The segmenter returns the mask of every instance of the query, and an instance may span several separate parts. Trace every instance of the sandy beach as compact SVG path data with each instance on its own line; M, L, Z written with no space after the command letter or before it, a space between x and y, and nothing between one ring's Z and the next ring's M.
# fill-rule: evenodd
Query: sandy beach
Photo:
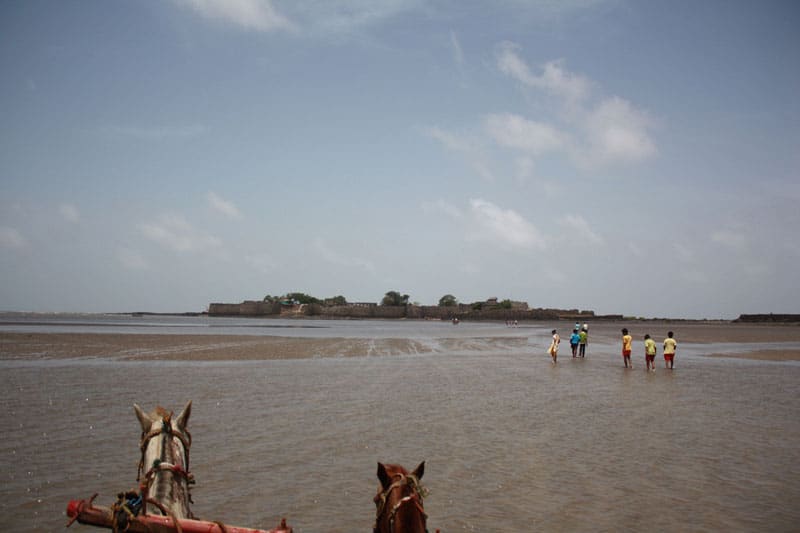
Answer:
M24 333L2 332L0 336L0 358L8 359L25 358L48 358L55 359L88 357L133 360L195 360L200 361L301 359L327 357L354 357L370 355L390 355L423 353L427 350L423 344L411 338L365 339L355 338L316 338L272 336L141 334L70 333ZM645 333L650 333L657 341L663 338L668 330L674 331L679 343L703 344L708 343L741 343L752 344L780 342L800 342L800 327L795 325L749 324L649 321L594 322L590 327L590 342L616 343L621 327L628 327L637 341ZM713 357L732 357L762 360L800 360L800 350L755 348L734 354L708 353ZM446 350L448 346L463 347L467 339L443 339L442 348ZM573 324L560 323L554 325L566 339ZM485 342L492 343L493 338L485 338ZM498 343L498 350L502 350L502 343Z

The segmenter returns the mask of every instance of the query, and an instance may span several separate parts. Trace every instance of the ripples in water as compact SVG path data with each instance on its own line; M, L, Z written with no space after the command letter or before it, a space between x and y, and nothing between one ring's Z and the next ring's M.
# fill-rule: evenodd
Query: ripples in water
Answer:
M157 403L176 410L192 398L192 466L198 482L193 492L197 516L242 526L273 527L285 515L298 532L369 531L374 516L375 470L377 460L411 465L427 460L425 483L432 491L425 503L431 529L488 531L793 530L800 522L800 451L800 366L789 364L750 364L697 357L680 358L677 370L645 374L642 364L626 372L617 360L597 354L580 361L565 358L554 368L544 355L532 355L510 341L448 353L447 341L435 341L426 355L233 362L147 362L91 361L20 362L0 368L3 384L0 456L3 474L0 502L6 531L53 531L63 527L66 502L100 492L99 503L109 505L118 491L135 485L139 430L132 408L133 401L149 409ZM74 531L93 530L76 524Z

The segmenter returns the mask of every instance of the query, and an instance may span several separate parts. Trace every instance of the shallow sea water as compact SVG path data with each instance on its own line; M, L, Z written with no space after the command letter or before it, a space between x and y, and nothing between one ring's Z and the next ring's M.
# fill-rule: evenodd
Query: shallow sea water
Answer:
M233 525L271 528L284 516L297 533L369 531L373 523L376 461L401 463L410 469L426 460L428 528L449 531L798 531L800 519L800 364L701 357L698 347L684 346L673 371L644 372L641 360L633 370L624 370L613 346L593 344L585 361L563 356L554 367L545 354L545 328L510 330L497 325L508 350L474 339L454 353L271 361L174 362L124 361L106 359L1 361L0 428L0 501L5 531L63 531L66 502L99 493L97 504L110 505L118 491L135 486L140 430L131 405L136 402L148 411L158 404L178 412L189 398L193 400L191 466L198 483L193 490L195 515ZM76 524L69 531L88 532L96 529ZM419 336L418 326L408 326L405 334Z

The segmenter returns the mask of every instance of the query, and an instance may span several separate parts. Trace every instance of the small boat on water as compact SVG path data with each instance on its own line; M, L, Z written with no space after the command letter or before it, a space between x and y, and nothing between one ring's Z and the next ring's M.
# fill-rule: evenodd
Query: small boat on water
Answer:
M286 525L285 518L277 528L266 530L233 526L211 521L175 518L168 516L149 514L139 514L129 517L125 531L131 533L172 533L176 532L191 533L292 533L292 528ZM69 518L68 527L76 521L82 524L89 525L111 529L115 529L115 513L110 507L96 506L92 503L98 494L94 494L89 500L71 500L67 506L66 513Z

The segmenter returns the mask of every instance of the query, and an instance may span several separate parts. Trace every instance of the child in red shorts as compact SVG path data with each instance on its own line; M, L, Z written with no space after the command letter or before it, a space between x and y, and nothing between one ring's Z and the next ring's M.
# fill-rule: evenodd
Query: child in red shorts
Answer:
M667 337L664 341L663 348L664 346L664 352L665 368L673 369L674 365L674 357L676 352L677 342L674 340L672 331L669 331Z
M655 341L651 338L649 334L646 334L644 337L645 351L647 370L655 372L655 358L657 349Z
M622 331L623 336L622 339L622 354L624 363L626 368L633 368L633 366L630 358L632 351L632 338L629 334L627 328L623 328Z

